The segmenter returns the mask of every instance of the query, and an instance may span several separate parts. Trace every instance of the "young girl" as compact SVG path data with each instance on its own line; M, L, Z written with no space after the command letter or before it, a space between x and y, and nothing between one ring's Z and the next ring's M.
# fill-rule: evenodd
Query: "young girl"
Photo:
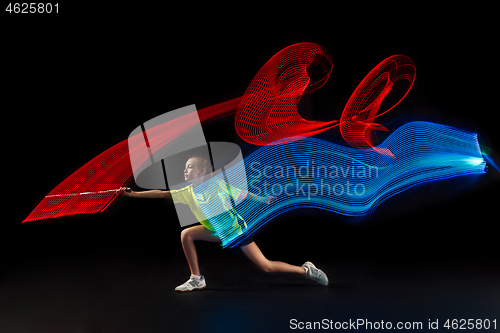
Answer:
M198 289L204 289L207 285L204 277L199 270L197 254L194 241L201 240L211 242L220 242L215 230L203 214L197 203L193 193L194 186L200 185L208 174L210 174L211 166L207 159L202 156L192 156L187 161L185 166L184 175L185 180L192 184L182 189L169 191L154 190L138 192L122 189L121 195L129 197L140 198L160 198L173 200L174 203L182 203L188 205L201 224L184 229L181 233L181 241L186 258L188 262L191 273L190 279L174 289L177 291L182 292L187 292ZM325 286L328 285L328 279L325 273L321 270L317 268L309 261L300 266L296 266L278 261L271 261L266 258L251 237L238 245L245 255L260 269L265 272L286 272L300 274ZM264 198L250 192L246 191L246 196L254 200L258 200L269 204L275 200L275 197Z

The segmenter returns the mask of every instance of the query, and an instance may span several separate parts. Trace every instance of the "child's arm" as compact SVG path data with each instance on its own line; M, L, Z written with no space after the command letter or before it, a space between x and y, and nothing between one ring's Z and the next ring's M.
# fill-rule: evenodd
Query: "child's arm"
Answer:
M164 199L172 199L172 197L170 191L153 190L147 191L136 192L134 191L127 191L124 187L120 194L123 196L129 197L140 198L150 198L157 199L155 198Z

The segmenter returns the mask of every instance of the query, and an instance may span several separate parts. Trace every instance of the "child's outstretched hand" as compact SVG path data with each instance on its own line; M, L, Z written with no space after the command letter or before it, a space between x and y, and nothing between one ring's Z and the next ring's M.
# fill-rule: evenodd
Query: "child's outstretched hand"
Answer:
M120 194L118 195L123 196L129 196L129 195L132 191L130 187L121 187L120 190Z
M266 198L265 197L264 203L269 204L270 204L278 199L277 198L276 196L270 196Z

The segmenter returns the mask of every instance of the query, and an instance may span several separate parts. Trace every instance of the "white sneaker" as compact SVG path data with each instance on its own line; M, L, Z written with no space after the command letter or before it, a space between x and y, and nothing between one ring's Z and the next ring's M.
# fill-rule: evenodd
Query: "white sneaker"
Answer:
M193 290L200 290L205 288L206 284L204 276L202 274L201 279L199 279L195 278L192 274L189 279L189 280L175 288L175 291L182 292L189 292Z
M327 275L320 269L316 268L316 267L313 263L308 261L303 264L302 267L307 267L306 277L324 286L327 286L329 282L328 279Z

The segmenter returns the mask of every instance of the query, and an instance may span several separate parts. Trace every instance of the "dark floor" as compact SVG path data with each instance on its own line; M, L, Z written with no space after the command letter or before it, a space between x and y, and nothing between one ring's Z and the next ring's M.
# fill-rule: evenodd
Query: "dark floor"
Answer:
M327 319L336 322L363 319L374 322L391 321L395 326L398 321L422 322L426 330L429 321L440 320L440 326L447 319L500 319L500 270L497 262L474 260L459 260L434 262L370 260L335 260L314 262L327 273L331 282L326 288L298 276L283 274L266 274L256 270L238 250L222 251L214 244L199 244L201 268L207 279L206 290L189 293L176 293L173 288L188 279L189 273L180 248L170 254L126 251L118 247L86 253L57 251L32 253L5 264L0 279L0 332L258 332L282 332L290 330L290 319L305 322Z
M197 242L201 271L207 279L206 290L179 294L173 288L189 279L189 270L182 251L179 236L180 230L174 208L157 201L137 201L117 200L105 213L20 224L21 215L10 224L5 221L0 244L0 333L109 332L292 332L291 323L325 321L339 324L363 320L375 323L421 322L425 330L431 322L439 321L439 331L449 331L443 326L447 319L488 319L500 326L500 270L496 208L499 199L492 182L485 182L493 191L481 191L480 182L473 183L479 190L466 192L452 200L449 192L461 185L454 180L419 187L419 192L406 191L379 207L376 213L356 223L331 214L302 210L283 215L253 238L267 258L299 265L309 260L327 273L332 283L326 288L300 276L262 273L237 249L221 249L217 243Z

